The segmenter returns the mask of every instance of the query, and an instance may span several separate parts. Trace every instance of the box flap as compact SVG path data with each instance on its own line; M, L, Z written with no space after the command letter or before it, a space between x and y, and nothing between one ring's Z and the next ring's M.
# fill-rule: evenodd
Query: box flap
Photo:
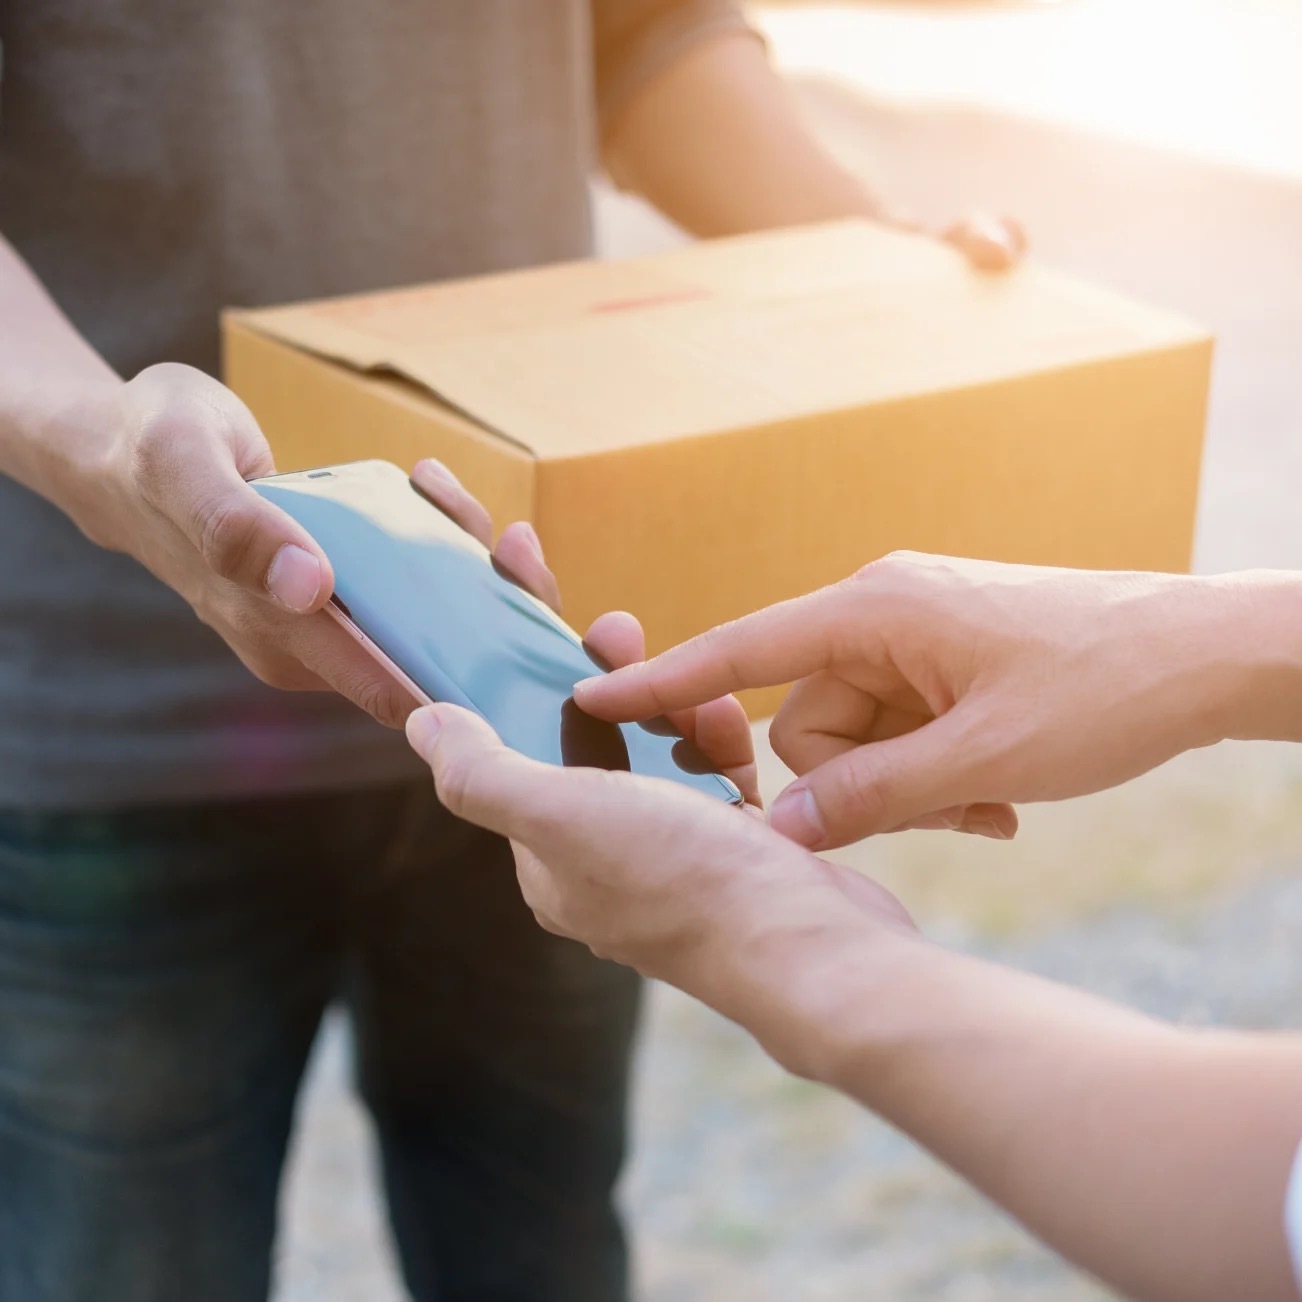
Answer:
M1125 354L1167 348L1207 338L1205 332L1180 319L1032 266L1003 277L971 272L957 254L932 240L890 232L868 223L846 222L692 245L636 261L573 263L455 282L238 314L243 322L280 339L360 369L397 372L494 432L543 457L562 457L774 422L932 391L943 391Z

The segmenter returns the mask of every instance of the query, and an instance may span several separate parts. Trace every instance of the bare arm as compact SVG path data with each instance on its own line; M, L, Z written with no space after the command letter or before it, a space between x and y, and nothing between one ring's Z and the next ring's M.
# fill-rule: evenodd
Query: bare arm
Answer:
M9 244L0 235L0 471L70 512L78 495L72 468L75 462L92 461L107 441L105 431L93 431L61 421L61 413L89 398L112 393L122 383L109 366L83 340Z
M782 986L801 988L793 1012L805 1040L818 1036L817 1074L911 1135L1056 1249L1130 1297L1160 1302L1297 1299L1282 1221L1287 1178L1302 1131L1302 1042L1293 1037L1181 1031L1038 979L912 941L881 947L866 930L833 956L793 956ZM776 980L755 998L781 997Z
M694 44L615 113L604 129L604 158L611 177L620 187L641 195L682 227L705 238L850 217L908 225L822 147L807 124L788 85L771 66L763 42L746 30L723 30ZM977 265L997 270L1016 260L1025 244L1019 227L1001 220L974 218L951 227L944 235Z
M803 120L788 86L770 65L763 45L752 33L724 32L689 49L615 116L606 133L604 155L612 181L643 196L685 229L706 237L850 216L885 217L885 208L858 179L839 165L815 140Z

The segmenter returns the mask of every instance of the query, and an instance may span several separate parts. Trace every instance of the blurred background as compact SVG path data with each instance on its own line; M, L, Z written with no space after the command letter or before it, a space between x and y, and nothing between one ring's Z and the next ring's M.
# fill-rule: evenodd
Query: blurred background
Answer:
M1216 330L1218 351L1197 548L1199 570L1302 566L1302 26L1302 0L1064 0L1014 2L756 4L755 15L825 141L891 199L938 224L975 207L1020 217L1042 261L1191 316ZM831 1299L1076 1302L1110 1296L1053 1259L909 1143L835 1096L783 1077L742 1034L671 990L651 992L637 1088L635 1157L625 1187L644 1302L824 1302ZM1190 755L1124 790L1057 808L1028 809L1014 846L937 833L880 839L845 856L898 891L933 936L1175 1018L1278 1028L1302 1024L1302 748L1238 744ZM286 1196L279 1302L398 1302L364 1123L348 1092L344 1036L332 1023L317 1052ZM603 248L612 255L649 251L681 238L636 203L599 193ZM769 795L783 783L759 728Z

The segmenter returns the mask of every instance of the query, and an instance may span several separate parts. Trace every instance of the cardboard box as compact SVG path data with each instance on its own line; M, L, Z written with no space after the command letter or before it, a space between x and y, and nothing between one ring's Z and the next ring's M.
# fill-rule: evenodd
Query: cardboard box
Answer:
M262 422L282 471L378 455L408 467L425 454L444 460L502 524L521 517L534 522L562 585L568 618L579 628L610 607L635 611L657 650L716 623L837 579L898 547L1073 567L1183 569L1190 563L1212 347L1208 335L1191 324L1031 266L1004 278L971 273L949 249L853 221L695 245L636 261L578 263L338 300L225 315L226 378ZM770 692L747 701L753 714L770 710L778 698Z

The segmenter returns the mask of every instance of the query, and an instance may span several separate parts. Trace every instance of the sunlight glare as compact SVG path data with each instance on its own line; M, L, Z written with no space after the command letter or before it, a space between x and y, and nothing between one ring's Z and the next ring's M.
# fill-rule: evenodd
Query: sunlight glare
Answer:
M1064 4L1011 7L984 5L970 11L948 6L834 4L758 9L778 62L787 72L827 77L852 84L865 93L907 103L968 104L1029 115L1274 172L1302 173L1302 0L1068 0Z

